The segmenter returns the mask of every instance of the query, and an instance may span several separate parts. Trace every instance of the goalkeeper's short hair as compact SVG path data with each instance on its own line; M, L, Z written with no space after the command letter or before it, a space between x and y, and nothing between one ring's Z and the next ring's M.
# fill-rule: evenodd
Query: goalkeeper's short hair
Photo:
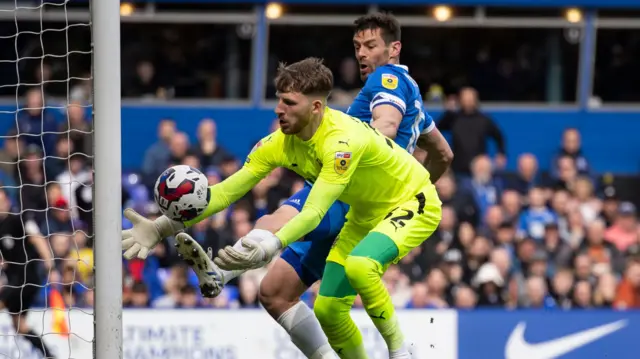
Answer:
M306 95L316 95L328 97L333 87L333 75L330 69L323 64L323 60L318 58L309 57L301 61L288 65L281 63L278 69L277 75L274 81L276 90L281 93L296 92Z

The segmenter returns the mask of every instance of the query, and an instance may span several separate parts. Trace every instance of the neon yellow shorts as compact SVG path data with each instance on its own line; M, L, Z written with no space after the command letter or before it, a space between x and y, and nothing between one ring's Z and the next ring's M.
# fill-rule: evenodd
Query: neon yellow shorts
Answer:
M438 196L434 185L430 184L424 187L418 194L407 201L384 211L384 215L369 221L360 221L354 216L350 216L351 212L347 213L347 221L338 236L327 258L328 261L343 265L347 257L359 242L370 232L379 232L391 238L398 248L399 255L392 263L396 263L405 256L413 249L419 246L432 235L440 223L442 212L442 204Z

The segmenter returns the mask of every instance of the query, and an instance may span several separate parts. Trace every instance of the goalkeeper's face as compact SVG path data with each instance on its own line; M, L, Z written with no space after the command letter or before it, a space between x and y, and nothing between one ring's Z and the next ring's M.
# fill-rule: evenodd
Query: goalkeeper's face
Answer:
M303 129L309 125L315 115L322 112L322 101L312 96L307 96L303 94L295 92L279 93L276 94L279 99L275 112L278 117L280 127L282 132L287 135L292 135L300 133Z

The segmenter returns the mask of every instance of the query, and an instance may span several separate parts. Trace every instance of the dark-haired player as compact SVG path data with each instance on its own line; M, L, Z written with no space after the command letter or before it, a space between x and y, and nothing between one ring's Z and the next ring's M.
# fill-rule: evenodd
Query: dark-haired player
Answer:
M36 350L40 351L45 358L53 358L52 352L44 343L40 335L34 333L27 323L27 312L41 288L42 280L39 267L41 263L45 263L46 268L51 269L52 263L50 250L45 240L38 235L28 235L28 228L36 225L27 221L23 221L24 215L10 213L11 203L4 190L0 189L0 250L4 273L8 282L0 288L0 309L6 309L10 315L17 334L22 336L33 345Z

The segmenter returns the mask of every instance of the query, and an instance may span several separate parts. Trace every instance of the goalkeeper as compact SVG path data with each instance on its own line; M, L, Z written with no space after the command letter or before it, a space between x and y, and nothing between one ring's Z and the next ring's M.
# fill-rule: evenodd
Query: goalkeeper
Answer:
M344 358L366 358L360 333L348 312L357 294L361 296L366 310L388 344L391 358L410 358L390 298L381 280L381 275L390 264L398 261L432 234L441 219L441 204L426 169L407 152L364 122L326 107L326 99L333 85L332 73L316 59L307 59L280 69L276 81L279 103L276 109L282 129L264 138L249 156L243 169L220 184L212 187L209 207L194 223L223 209L246 193L275 167L286 167L315 183L301 212L274 234L267 231L254 231L242 240L242 251L229 247L219 253L218 263L224 268L232 270L258 268L266 263L282 248L303 237L317 226L333 203L338 199L350 205L347 221L328 256L315 312L334 350ZM125 257L144 257L161 239L182 229L185 225L163 218L155 223L135 216L133 231L124 234Z

